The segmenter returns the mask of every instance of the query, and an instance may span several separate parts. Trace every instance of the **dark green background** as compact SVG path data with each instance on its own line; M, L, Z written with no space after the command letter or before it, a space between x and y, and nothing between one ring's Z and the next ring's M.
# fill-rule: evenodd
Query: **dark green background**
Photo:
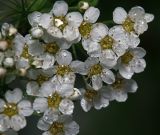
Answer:
M138 74L134 76L139 86L137 93L133 94L129 94L129 97L126 103L111 102L109 107L98 111L93 109L87 113L83 112L81 108L80 108L78 104L75 110L74 119L79 123L80 127L80 135L160 135L160 123L159 119L160 111L159 112L160 107L159 103L160 99L160 43L160 2L155 0L100 0L98 7L100 8L101 12L101 17L99 21L112 19L112 13L114 9L118 6L122 6L128 11L132 7L138 5L143 7L146 11L155 15L155 19L154 22L150 23L148 31L141 35L141 42L140 46L141 46L147 50L147 54L145 58L147 62L147 67L144 73ZM28 118L29 122L27 127L18 134L22 135L38 135L41 133L36 128L36 123L38 119L34 117Z

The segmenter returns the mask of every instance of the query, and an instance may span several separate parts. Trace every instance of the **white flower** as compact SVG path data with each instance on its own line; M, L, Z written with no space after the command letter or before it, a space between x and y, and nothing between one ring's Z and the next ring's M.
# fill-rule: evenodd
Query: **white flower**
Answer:
M66 50L61 50L60 52L59 50L59 54L58 52L56 56L56 60L58 64L58 65L55 66L55 72L58 79L61 83L64 83L65 82L74 84L75 80L75 73L82 74L82 75L85 74L85 66L84 62L78 61L79 60L72 61L72 54Z
M100 110L102 108L104 108L108 106L109 105L109 101L108 94L105 88L106 87L103 87L97 91L98 90L96 90L91 87L86 88L88 89L81 89L82 94L83 96L81 100L81 106L85 112L87 112L91 109L92 105L95 109Z
M47 30L48 33L54 37L61 39L63 39L67 41L65 42L76 43L80 40L79 39L80 36L78 28L83 20L82 15L78 12L72 12L67 14L68 10L68 5L66 2L62 1L57 1L53 6L52 11L51 9L50 13L43 13L43 14L39 12L34 12L28 16L29 21L30 23L33 27L38 26L42 27L43 29Z
M89 7L85 12L83 17L83 21L80 26L79 28L79 32L80 32L82 38L84 38L81 40L85 40L90 37L90 34L93 27L93 24L96 23L96 22L98 19L100 15L100 12L98 8L93 7Z
M2 132L6 131L11 128L12 129L16 131L18 131L26 126L26 121L25 116L30 116L33 112L32 105L30 101L26 100L22 100L22 91L19 89L17 88L12 91L10 91L10 90L5 93L5 97L6 101L5 101L2 99L0 99L0 131Z
M43 118L39 120L37 127L41 130L46 131L41 135L63 135L61 134L66 135L77 135L79 132L79 126L74 120L73 122L71 116L63 115L61 115L57 120L53 120L52 123L47 123L47 122L43 120Z
M127 93L129 92L132 93L136 92L137 88L138 90L138 86L137 84L134 80L130 79L131 80L125 79L123 78L119 76L118 78L117 76L115 83L111 85L109 85L106 87L106 91L107 91L110 98L110 100L115 100L119 102L124 102L126 101L128 97Z
M87 72L88 78L91 78L93 88L96 90L100 89L103 85L103 81L104 82L108 84L112 84L115 80L115 77L112 71L107 68L100 63L98 59L99 58L88 57L88 58L85 62L86 74Z
M148 24L146 24L152 21L153 21L154 17L154 15L147 13L145 13L144 9L141 7L137 6L135 7L134 7L130 10L128 14L127 13L122 7L118 7L114 10L113 14L113 18L114 22L118 24L122 24L122 25L124 29L129 35L130 40L129 45L132 47L136 47L140 42L139 37L138 39L138 35L143 34L148 28Z
M52 69L47 70L37 69L29 69L26 76L28 77L30 81L29 80L26 87L26 91L28 95L35 96L39 96L40 93L39 92L40 87L44 84L42 83L44 83L50 80L53 75L53 73Z
M54 111L52 112L59 111L64 114L69 115L73 114L74 104L69 98L73 93L73 84L62 84L55 79L57 78L54 78L54 80L43 83L39 91L40 91L40 97L36 98L33 104L33 109L40 113L44 112L44 113L49 110L50 110Z
M31 36L29 35L24 36L26 37L21 36L23 35L17 34L14 39L13 44L14 44L13 47L14 52L15 50L15 55L17 60L16 61L16 66L18 69L25 68L23 69L27 69L29 68L31 64L31 60L32 60L34 56L41 55L43 51L44 48L43 47L38 40L33 40Z
M118 62L117 67L119 70L120 75L125 78L127 79L131 79L131 77L132 77L134 73L138 73L143 72L146 66L146 63L144 59L142 58L146 55L146 51L142 48L138 47L136 48L130 49L123 55L119 58Z

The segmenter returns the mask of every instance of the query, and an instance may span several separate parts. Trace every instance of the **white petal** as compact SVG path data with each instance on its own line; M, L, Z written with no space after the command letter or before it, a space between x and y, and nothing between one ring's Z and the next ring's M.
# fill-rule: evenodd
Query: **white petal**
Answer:
M16 56L20 56L23 50L23 48L25 44L25 39L22 35L18 34L17 34L14 39L13 42L14 46L13 44L13 49L15 50L15 54Z
M136 21L134 27L135 30L138 35L143 34L146 30L147 32L148 26L148 25L145 19L140 19Z
M101 76L103 81L108 84L111 84L115 82L115 77L112 71L108 69L104 68L106 69L103 69L102 74Z
M119 68L119 72L121 76L127 79L131 79L132 75L133 77L134 72L131 68L130 66L124 67L125 66L120 66Z
M1 114L0 115L0 131L2 132L7 131L10 127L10 121L8 116Z
M92 67L90 66L92 66L99 63L99 59L98 58L88 57L86 61L85 60L85 65L87 69L90 68Z
M62 33L60 29L56 27L52 26L51 28L50 26L47 30L48 33L52 36L56 38L62 38Z
M47 97L51 95L55 92L56 88L56 84L54 84L49 81L48 82L44 82L41 87L40 90L41 95L40 93L40 95L44 96L42 97Z
M64 114L67 115L71 115L73 113L74 105L72 101L68 99L64 99L60 102L59 106L59 110Z
M122 24L124 22L127 17L127 12L123 9L125 8L119 7L117 7L113 12L113 21L118 24Z
M33 109L39 113L45 112L48 107L48 103L46 98L36 98L34 101L33 105Z
M48 29L53 23L53 19L52 15L45 13L41 15L39 25L43 27L44 29Z
M138 36L139 35L137 35L133 33L129 33L131 34L127 36L129 36L128 44L130 48L134 48L138 46L140 44L140 40Z
M59 91L60 95L64 97L68 97L71 96L72 92L73 94L73 84L68 84L62 83L59 89Z
M144 59L137 59L133 62L132 66L134 70L135 73L139 73L143 72L146 66L146 63Z
M86 74L85 70L85 66L84 62L78 61L80 60L74 60L76 61L72 61L71 66L72 70L76 73L78 73L84 75Z
M114 44L112 50L113 48L113 50L117 55L119 57L123 55L123 53L124 55L128 47L127 45L118 44Z
M67 14L68 10L68 4L64 1L56 1L54 4L53 8L51 12L56 16L65 16Z
M95 90L99 90L102 86L103 85L101 76L95 75L93 75L92 78L92 85Z
M29 53L33 55L33 56L37 56L42 54L44 51L44 47L37 39L34 43L33 41L33 44L29 44L28 46L29 48L28 49Z
M152 14L146 13L144 17L144 19L145 19L147 23L152 22L154 19L154 15Z
M65 131L65 135L77 135L79 132L79 126L75 121L71 121L73 122L70 122L66 124L65 125L64 129Z
M145 15L145 12L143 8L139 6L135 6L137 7L134 7L130 10L128 15L129 15L130 18L134 21L136 21L141 18Z
M41 14L40 12L34 11L34 12L28 15L28 20L31 26L34 27L38 25L40 20Z
M28 69L30 67L29 62L28 60L24 58L21 58L17 60L16 63L16 68L19 69Z
M97 8L92 7L88 8L84 14L84 20L90 23L95 23L98 19L100 15L100 12L98 8Z
M91 39L94 41L97 41L98 42L102 39L108 34L108 30L109 30L107 26L105 24L101 23L98 23L94 25L92 30L90 34L91 35Z
M16 104L21 100L23 95L22 91L18 88L17 88L12 91L8 90L5 94L5 99L6 97L7 102L11 103L15 103Z
M74 42L78 40L80 35L78 28L77 28L70 26L66 26L63 31L63 37L69 42Z
M4 111L4 105L6 104L4 100L0 99L0 113Z
M146 55L146 51L142 48L141 47L137 47L132 50L132 51L134 55L134 57L138 58L142 58Z
M27 86L26 90L27 94L33 96L38 96L39 94L39 86L37 82L32 81L32 82L27 83L27 84L26 88Z
M70 12L72 13L69 13L66 15L66 19L69 25L75 27L79 27L83 20L83 19L82 15L78 12Z
M71 63L72 59L72 54L66 50L62 50L56 55L56 59L59 65L69 65Z
M18 110L20 115L26 116L30 116L33 112L32 105L30 101L24 100L22 101L18 104Z
M88 44L88 48L87 52L89 56L94 57L99 57L101 54L101 47L99 43L95 42L90 42L89 46Z
M14 115L11 119L10 123L11 121L10 125L11 123L11 128L16 131L18 131L26 126L27 122L26 124L26 120L24 116L16 115Z
M42 68L45 70L52 68L53 68L55 61L55 57L52 55L47 53L41 56L43 62L42 63Z
M60 75L56 76L58 80L60 83L61 84L69 84L73 85L75 82L75 77L76 77L74 73L72 72L68 74L66 74L63 76L58 76Z
M127 99L128 98L127 93L123 92L116 92L114 96L115 96L115 100L119 102L125 102Z
M129 92L133 93L137 91L138 87L137 82L136 84L136 80L135 82L132 78L131 80L127 80L125 86L125 90L126 88L127 92Z
M94 105L95 109L99 110L104 107L107 107L109 104L109 100L103 97L99 97L98 99L94 101ZM103 96L102 94L101 96Z
M81 106L84 111L87 112L91 109L92 105L92 104L88 102L83 98L81 101Z
M59 117L60 113L59 110L55 109L57 110L53 110L53 108L49 108L51 109L46 110L42 118L43 118L44 121L50 124L54 123L53 122L53 121L57 121Z
M47 131L49 129L50 125L50 124L46 122L42 119L39 120L37 125L38 129L45 131Z
M99 58L100 62L105 66L109 68L111 68L117 64L117 57L115 53L110 49L106 49L108 50L103 51L100 57Z

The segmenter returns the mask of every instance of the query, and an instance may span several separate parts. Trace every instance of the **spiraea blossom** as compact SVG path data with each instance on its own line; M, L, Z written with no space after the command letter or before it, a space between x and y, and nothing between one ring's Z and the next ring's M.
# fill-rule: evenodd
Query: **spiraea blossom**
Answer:
M6 131L11 128L12 129L16 131L18 131L26 126L27 122L26 121L25 116L29 116L32 115L33 111L31 102L27 100L23 100L23 94L21 90L17 88L12 91L8 90L5 94L5 100L1 99L0 100L0 131L2 132Z
M137 91L138 87L137 83L132 78L134 74L143 72L146 66L146 62L144 59L146 52L143 48L139 47L140 43L140 35L147 31L149 22L153 21L154 15L145 12L143 8L139 6L133 7L128 13L121 7L117 7L113 12L113 25L110 27L103 22L98 20L100 13L99 9L90 5L85 1L81 1L76 7L71 7L64 1L56 1L53 5L51 9L44 13L37 11L30 12L28 16L28 21L31 26L30 31L22 34L12 25L5 23L2 26L0 32L0 87L1 93L4 93L4 99L0 99L0 134L4 134L11 131L15 132L24 128L27 124L25 116L38 114L40 118L37 124L38 129L43 131L42 135L77 135L79 132L79 125L71 119L78 101L85 112L90 111L92 107L98 110L105 108L114 100L121 102L127 101L128 93L133 93ZM12 90L7 90L11 87L15 87L14 83L22 88L16 88ZM22 93L23 89L24 97Z

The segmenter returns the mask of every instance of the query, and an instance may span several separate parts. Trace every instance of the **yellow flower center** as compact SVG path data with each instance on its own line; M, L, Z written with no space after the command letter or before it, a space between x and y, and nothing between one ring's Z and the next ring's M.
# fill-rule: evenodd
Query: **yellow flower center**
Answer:
M94 101L93 100L98 94L98 92L94 90L86 90L85 95L84 93L84 98L85 96L86 100L90 101Z
M58 27L62 32L63 30L68 24L68 23L65 18L64 16L60 16L58 17L54 17L54 20L53 21L55 26Z
M4 108L3 114L7 115L7 116L11 117L17 114L18 114L18 109L16 104L12 103L9 103L5 105Z
M39 75L36 80L39 85L40 85L46 81L50 80L49 79L49 77L48 76L40 75Z
M48 100L48 106L51 108L58 108L60 103L62 99L62 98L59 94L55 92L55 93L50 96L49 96L47 100Z
M53 123L50 128L49 130L52 135L59 135L59 134L64 132L64 124L59 122L53 122Z
M116 80L112 85L113 88L117 90L117 89L121 89L123 86L123 79L119 78L116 79Z
M125 31L130 33L130 32L134 31L134 22L128 17L122 25Z
M102 73L102 66L99 64L95 64L97 65L93 65L90 69L89 73L88 74L90 77L94 75L97 75Z
M57 67L57 71L56 74L61 76L65 76L64 75L69 73L73 71L72 70L68 65L60 65Z
M104 37L100 42L101 47L103 50L108 49L112 49L113 43L114 43L114 39L111 37L107 35L107 36Z
M127 52L122 56L121 57L121 62L124 64L129 64L129 63L133 58L134 57L133 54L129 53L131 52Z
M58 45L54 42L55 43L49 43L45 45L45 51L51 54L56 54L57 53L59 49Z
M28 59L32 56L29 54L28 48L28 45L25 45L22 52L21 57L26 58L24 59Z
M90 36L90 33L92 29L92 24L87 22L82 22L79 28L79 31L82 36L82 37L87 38L91 37Z

